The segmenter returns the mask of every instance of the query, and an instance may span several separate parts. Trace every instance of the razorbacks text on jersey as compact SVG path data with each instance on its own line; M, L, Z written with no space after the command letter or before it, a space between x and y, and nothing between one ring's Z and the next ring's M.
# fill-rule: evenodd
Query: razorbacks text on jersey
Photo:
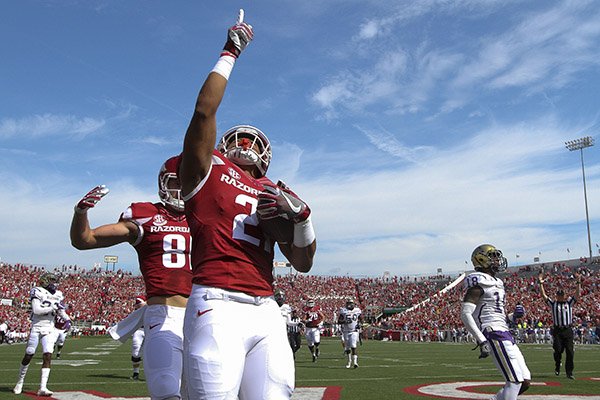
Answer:
M213 287L242 292L254 296L268 296L273 294L273 277L272 273L274 253L274 244L266 238L258 225L256 210L258 203L258 194L265 188L260 182L270 182L265 176L259 180L250 177L218 151L214 149L211 169L194 191L184 197L187 220L193 234L194 247L192 251L193 269L193 283Z
M35 287L31 289L30 296L32 303L34 300L39 301L40 306L49 309L48 313L40 314L31 313L31 317L32 327L39 328L54 328L54 321L55 315L60 303L63 301L64 297L61 290L56 290L54 294L42 287Z
M483 294L477 303L475 311L473 315L479 328L482 332L485 328L489 328L495 331L508 331L507 319L505 312L505 292L503 280L482 272L473 272L464 279L463 286L466 291L472 287L478 286L483 290Z
M355 307L351 310L345 307L340 309L338 321L340 325L340 329L344 332L351 332L358 331L359 326L358 325L358 321L361 314L361 308Z
M165 295L180 295L189 296L191 289L191 264L190 260L191 248L191 240L190 231L184 214L177 214L170 211L161 203L140 202L131 204L120 217L120 221L130 221L138 225L138 240L132 244L137 253L141 272L146 286L146 297Z
M315 328L320 326L323 321L321 310L320 306L316 305L312 307L304 307L303 309L305 316L306 326L310 328Z

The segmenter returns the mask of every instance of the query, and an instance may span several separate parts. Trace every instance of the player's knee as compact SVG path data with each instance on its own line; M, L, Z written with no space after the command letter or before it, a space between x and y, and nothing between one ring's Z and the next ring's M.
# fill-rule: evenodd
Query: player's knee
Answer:
M346 354L350 354L350 350L348 349L346 349L345 352Z
M139 357L132 356L131 359L132 362L135 363L139 363L143 360L141 359L143 358Z
M171 375L167 374L160 374L160 375L148 382L148 388L152 397L153 398L165 400L180 399L179 391L180 383L178 379Z

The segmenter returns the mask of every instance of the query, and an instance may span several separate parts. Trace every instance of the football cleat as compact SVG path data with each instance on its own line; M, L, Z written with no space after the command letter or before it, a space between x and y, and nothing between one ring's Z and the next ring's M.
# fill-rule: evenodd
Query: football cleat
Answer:
M507 260L503 255L502 251L489 244L482 244L475 249L472 254L471 260L476 270L486 272L490 271L495 272L501 272L506 270L508 266Z
M139 373L136 373L134 372L130 379L133 380L138 381L139 379Z
M54 393L50 390L46 388L40 388L37 393L38 396L43 396L47 397L48 396L52 396L53 394Z
M18 382L13 389L13 393L17 395L22 393L23 383L24 382Z
M354 363L353 366L354 369L358 368L360 366L356 363Z
M347 369L350 369L352 367L352 363L350 361L346 366Z

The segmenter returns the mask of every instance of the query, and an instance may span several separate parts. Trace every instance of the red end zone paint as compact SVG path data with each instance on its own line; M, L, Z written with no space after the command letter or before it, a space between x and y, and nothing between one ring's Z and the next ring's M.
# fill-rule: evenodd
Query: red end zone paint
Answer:
M339 400L341 396L341 393L342 387L336 386L330 386L328 387L327 387L323 396L322 400Z
M477 388L492 386L497 386L499 388L504 385L504 382L496 382L492 381L480 382L466 382L450 382L430 383L408 387L403 389L404 392L412 395L433 398L451 399L456 400L483 399L489 399L497 390L492 393L477 391ZM519 398L534 400L600 400L600 395L570 394L522 394ZM552 387L561 386L560 382L532 382L532 386L550 386ZM592 380L598 378L588 378Z

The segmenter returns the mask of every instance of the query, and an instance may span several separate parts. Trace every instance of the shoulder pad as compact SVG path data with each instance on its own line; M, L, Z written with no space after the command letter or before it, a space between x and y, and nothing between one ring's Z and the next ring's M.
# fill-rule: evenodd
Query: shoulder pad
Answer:
M497 281L495 278L488 274L481 272L477 271L470 274L464 279L463 283L463 287L466 289L476 286L480 286L482 288L495 285Z
M31 289L30 293L30 297L31 299L36 298L40 300L42 300L44 296L43 290L46 290L40 287L35 287Z
M141 202L139 203L132 203L121 215L120 220L128 220L144 218L152 217L159 212L158 208L155 204L148 202Z

